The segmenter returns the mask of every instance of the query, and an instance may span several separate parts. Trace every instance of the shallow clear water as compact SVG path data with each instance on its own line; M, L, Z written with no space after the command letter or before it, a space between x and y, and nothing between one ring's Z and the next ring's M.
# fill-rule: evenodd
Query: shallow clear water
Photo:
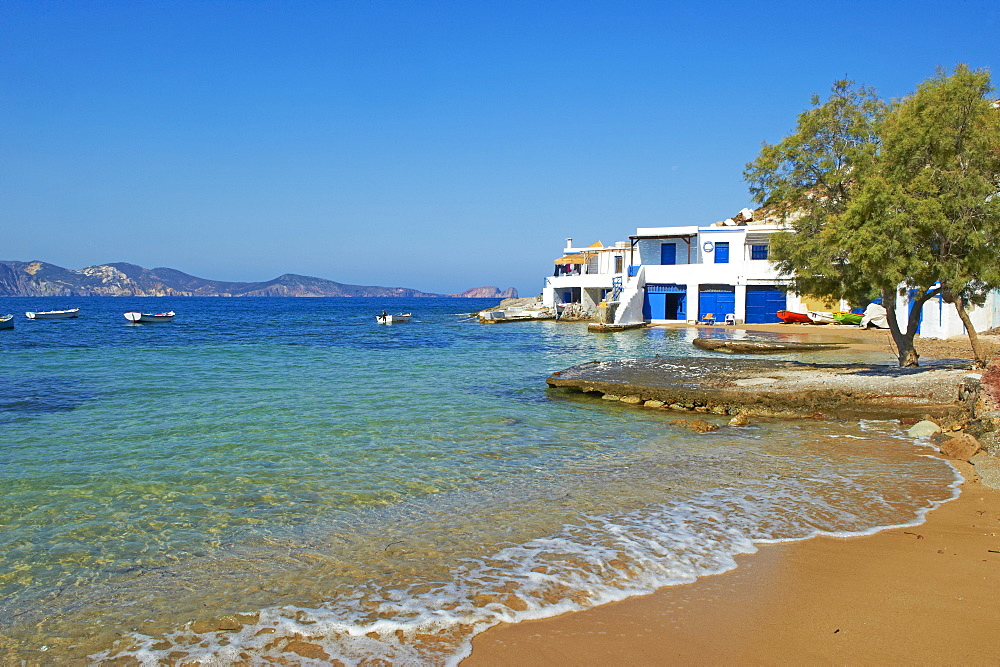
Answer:
M18 314L17 328L0 334L0 630L19 658L133 655L143 660L296 658L294 641L314 643L329 656L352 662L381 657L397 662L451 662L467 652L470 635L497 622L553 615L733 568L733 556L764 540L796 539L820 533L857 533L920 519L924 511L953 494L954 472L946 463L930 459L891 423L766 422L696 436L666 423L677 414L638 408L545 389L547 374L584 361L659 355L700 356L685 328L589 335L585 325L538 322L484 326L462 321L458 315L493 304L485 299L260 299L0 298L0 311ZM131 325L122 312L177 310L172 324ZM23 311L82 307L79 320L28 321ZM383 309L416 313L411 323L379 327L373 315ZM221 630L213 616L244 614Z

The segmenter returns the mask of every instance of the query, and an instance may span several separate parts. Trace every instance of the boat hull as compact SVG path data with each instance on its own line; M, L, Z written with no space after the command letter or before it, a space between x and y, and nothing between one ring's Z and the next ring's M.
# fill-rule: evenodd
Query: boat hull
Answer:
M0 329L14 329L14 316L11 314L9 314L4 316L0 316Z
M172 322L175 316L175 312L171 311L170 312L153 314L146 313L132 312L124 313L124 317L131 322L138 323Z
M812 321L807 314L793 312L791 311L781 310L776 312L776 316L785 323L811 323Z
M25 312L26 318L33 319L53 319L76 318L79 316L79 308L66 310L55 311Z
M808 316L811 322L815 324L832 324L837 323L833 313L822 311L808 311Z
M838 324L860 326L863 316L859 314L844 312L838 312L833 314Z
M394 314L380 315L376 317L378 324L391 324L405 322L409 322L413 314L407 313L405 314Z

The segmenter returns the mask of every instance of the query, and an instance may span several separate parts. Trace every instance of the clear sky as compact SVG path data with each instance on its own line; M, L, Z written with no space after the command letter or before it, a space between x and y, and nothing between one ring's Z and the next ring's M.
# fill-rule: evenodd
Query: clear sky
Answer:
M903 96L936 70L961 62L991 69L1000 84L1000 2L977 0L885 2L497 1L110 1L0 0L0 259L48 261L71 269L119 260L150 267L167 266L210 279L257 281L293 272L350 283L408 287L445 294L480 285L515 286L524 295L538 293L568 236L579 245L623 240L639 226L707 224L731 216L751 202L741 172L763 141L777 142L794 127L795 116L840 77L872 85L886 98Z

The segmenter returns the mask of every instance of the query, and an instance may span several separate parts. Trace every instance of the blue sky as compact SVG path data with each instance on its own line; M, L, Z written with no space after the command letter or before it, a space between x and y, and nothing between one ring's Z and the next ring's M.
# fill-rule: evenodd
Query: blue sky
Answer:
M446 293L480 285L515 286L524 294L538 293L567 236L582 244L623 240L639 226L710 224L750 204L742 166L756 156L762 141L779 141L815 93L824 94L835 79L846 77L876 87L885 98L904 96L938 67L960 62L997 71L1000 4L976 0L941 2L525 2L347 1L343 2L127 1L60 2L1 0L0 5L0 259L41 260L72 268L113 261L174 268L214 280L265 280L287 271L350 283L401 286Z

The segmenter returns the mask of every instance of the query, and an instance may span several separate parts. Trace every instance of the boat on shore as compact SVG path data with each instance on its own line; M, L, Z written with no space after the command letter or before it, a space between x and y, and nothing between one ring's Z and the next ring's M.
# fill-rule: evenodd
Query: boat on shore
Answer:
M838 324L860 326L863 316L859 314L847 312L835 312L833 315Z
M0 316L0 329L14 329L14 318L13 314L8 314L6 315Z
M776 312L776 316L785 323L805 323L807 324L812 322L808 314L800 313L784 310L780 310Z
M25 314L28 319L47 319L70 318L77 318L79 315L79 308L75 308L66 310L27 312Z
M814 324L833 324L837 322L832 312L824 311L807 311L810 321Z
M175 311L170 311L155 314L135 312L128 312L124 313L124 317L131 322L136 323L173 322L175 315Z
M412 317L412 313L389 314L384 312L376 317L378 324L389 324L405 322L409 322Z

